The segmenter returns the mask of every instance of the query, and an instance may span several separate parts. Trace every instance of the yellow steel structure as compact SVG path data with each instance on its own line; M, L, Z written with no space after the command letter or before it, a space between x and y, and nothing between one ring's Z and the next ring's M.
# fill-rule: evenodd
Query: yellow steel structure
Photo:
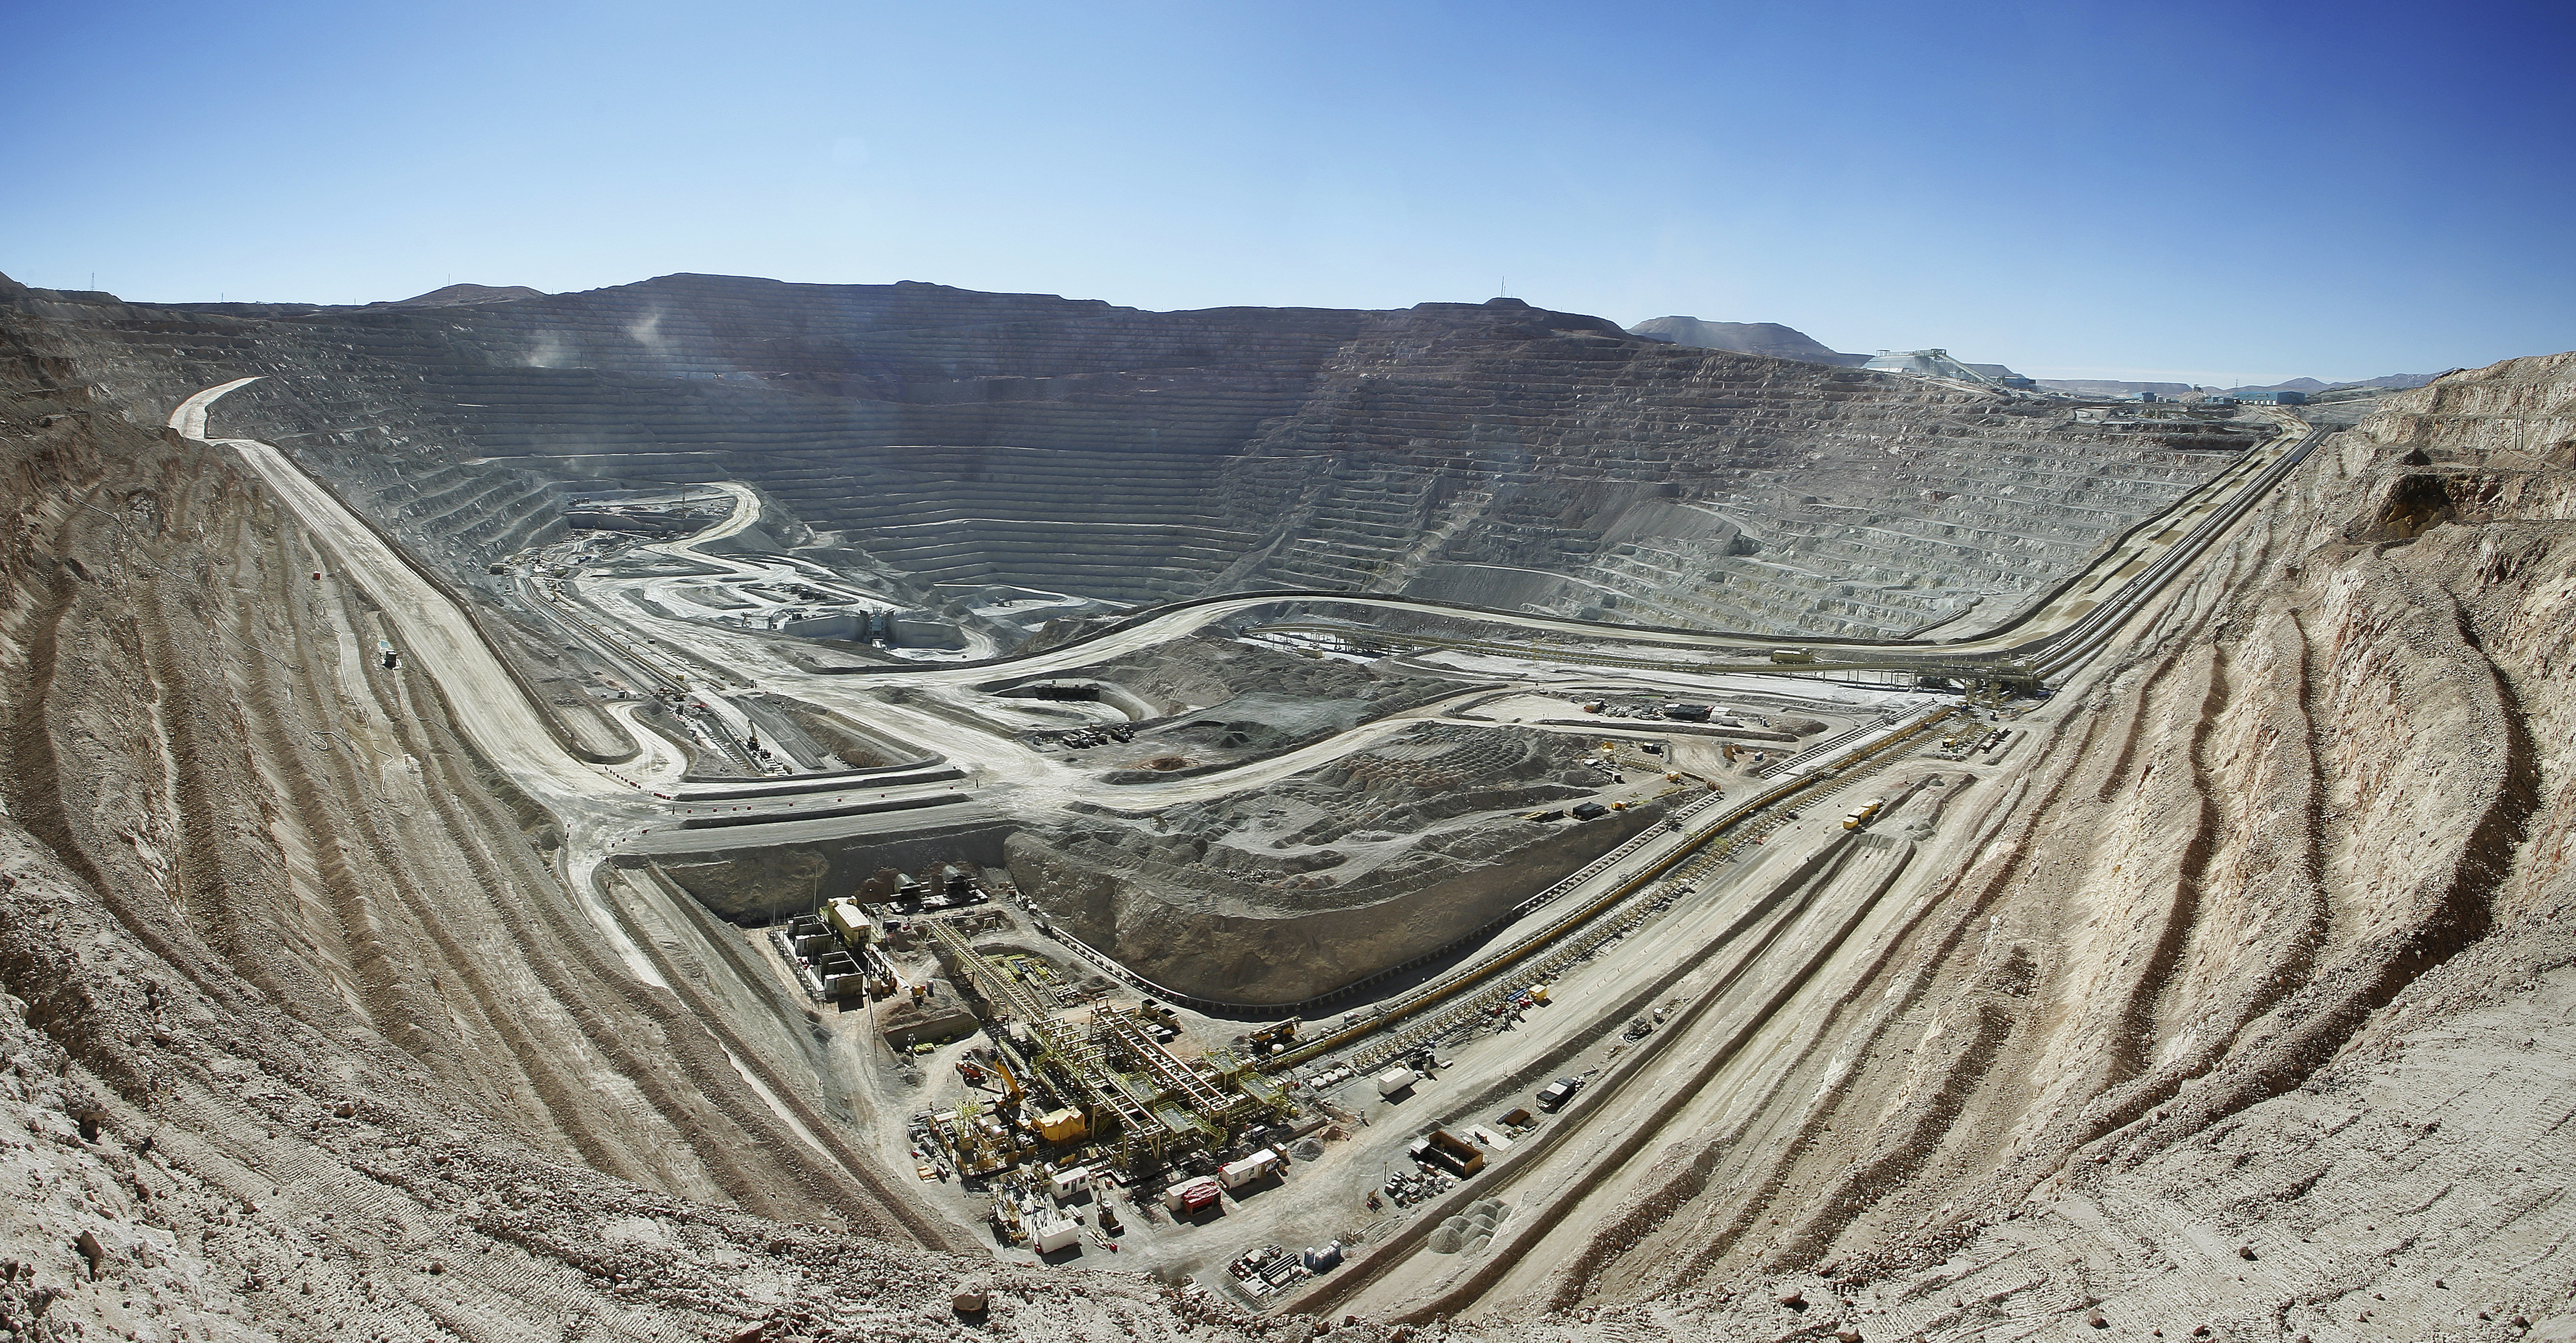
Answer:
M1007 1075L1046 1077L1064 1101L1087 1104L1090 1132L1099 1136L1108 1122L1116 1125L1124 1164L1133 1169L1160 1164L1173 1143L1221 1142L1235 1124L1261 1109L1287 1110L1285 1091L1257 1073L1243 1070L1231 1079L1241 1090L1230 1090L1159 1045L1134 1016L1113 1007L1096 1008L1086 1028L1059 1018L1010 972L975 950L966 935L936 919L926 924L935 945L984 998L997 1023L1017 1023L1035 1047L1027 1057L1010 1045L1003 1030L998 1048Z

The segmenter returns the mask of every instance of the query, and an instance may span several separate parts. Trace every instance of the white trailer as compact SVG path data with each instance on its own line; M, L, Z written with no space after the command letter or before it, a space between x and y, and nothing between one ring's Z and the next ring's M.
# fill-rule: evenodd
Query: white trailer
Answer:
M1275 1150L1264 1148L1238 1161L1220 1167L1219 1178L1228 1189L1241 1188L1266 1177L1278 1169L1282 1163L1282 1158Z

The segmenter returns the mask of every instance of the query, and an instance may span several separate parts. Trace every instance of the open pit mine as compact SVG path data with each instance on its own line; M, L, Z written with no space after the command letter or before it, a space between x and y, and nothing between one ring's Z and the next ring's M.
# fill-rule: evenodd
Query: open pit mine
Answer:
M144 303L1 283L0 984L0 1327L9 1338L1268 1339L2387 1339L2575 1337L2576 1010L2567 843L2576 812L2576 354L2545 355L2292 405L2087 399L2005 384L1930 351L1900 372L1717 348L1615 323L1516 303L1155 313L1057 297L681 275L575 295L469 286L367 307Z

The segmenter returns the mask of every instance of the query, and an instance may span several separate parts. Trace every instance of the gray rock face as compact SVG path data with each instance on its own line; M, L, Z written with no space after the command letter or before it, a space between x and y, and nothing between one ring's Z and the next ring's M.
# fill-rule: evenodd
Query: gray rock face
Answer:
M1648 342L1603 331L1596 319L1449 305L1378 315L1344 350L1297 414L1272 423L1227 472L1227 512L1243 529L1272 528L1258 553L1220 576L1222 586L1372 589L1639 624L1872 636L1908 633L1982 605L1998 613L2078 566L2120 530L2175 498L2225 458L2179 451L2160 439L2097 431L2045 406L1893 376Z
M2275 384L2249 385L2224 389L2235 392L2287 390L2311 393L2352 388L2410 389L2428 385L2438 374L2392 374L2358 381L2329 383L2308 377L2299 377ZM2161 396L2177 396L2195 390L2192 384L2176 382L2150 382L2107 380L2041 380L2039 385L2046 389L2090 396L2133 397L2142 392L2152 392Z

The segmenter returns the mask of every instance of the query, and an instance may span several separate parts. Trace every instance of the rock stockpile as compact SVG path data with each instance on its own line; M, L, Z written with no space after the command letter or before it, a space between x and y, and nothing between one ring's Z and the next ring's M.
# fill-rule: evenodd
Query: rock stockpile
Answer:
M1323 771L1211 802L1162 809L1147 819L1092 814L1012 836L1004 851L1018 886L1041 894L1041 910L1069 932L1158 982L1185 993L1236 1002L1296 1002L1432 952L1663 816L1664 807L1648 802L1587 823L1564 819L1565 808L1593 797L1598 778L1578 764L1582 745L1570 736L1450 723L1423 723ZM1555 812L1552 824L1523 820L1530 809Z
M1797 330L1777 323L1713 322L1686 316L1668 316L1640 322L1627 329L1634 334L1656 337L1681 345L1857 368L1868 361L1868 355L1839 353Z
M1062 930L1160 983L1197 997L1268 1004L1303 1000L1434 950L1631 834L1663 810L1652 806L1590 824L1553 824L1603 786L1605 775L1582 766L1583 738L1446 721L1386 722L1459 692L1458 683L1371 665L1299 656L1234 640L1203 636L1108 660L1089 671L1134 697L1144 711L1129 740L1092 745L1073 756L1114 784L1149 784L1269 759L1369 723L1393 729L1383 741L1312 771L1210 801L1128 812L1097 808L1013 835L1003 849L1017 885ZM1530 811L1555 813L1548 824L1523 819ZM1638 770L1639 791L1663 773Z

